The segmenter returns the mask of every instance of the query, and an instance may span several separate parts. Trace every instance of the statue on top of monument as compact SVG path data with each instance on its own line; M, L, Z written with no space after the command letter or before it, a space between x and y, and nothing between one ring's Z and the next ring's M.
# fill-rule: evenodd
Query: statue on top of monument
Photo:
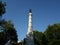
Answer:
M30 8L29 12L32 13L32 10Z

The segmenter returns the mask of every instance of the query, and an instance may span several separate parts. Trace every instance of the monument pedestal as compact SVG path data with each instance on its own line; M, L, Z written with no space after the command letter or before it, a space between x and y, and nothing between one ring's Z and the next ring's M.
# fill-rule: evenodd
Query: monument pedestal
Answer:
M25 45L34 45L34 41L33 36L34 35L30 34L26 36L25 41Z

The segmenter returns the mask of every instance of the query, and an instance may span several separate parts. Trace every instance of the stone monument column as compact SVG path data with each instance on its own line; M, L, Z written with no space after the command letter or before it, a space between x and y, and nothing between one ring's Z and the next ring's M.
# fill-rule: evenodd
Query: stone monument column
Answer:
M27 34L28 36L31 32L33 35L32 26L32 12L30 8L29 12L29 16L28 25L28 30Z
M28 30L25 41L26 42L25 45L34 45L33 33L32 26L32 12L30 8L29 12L29 16L28 25Z

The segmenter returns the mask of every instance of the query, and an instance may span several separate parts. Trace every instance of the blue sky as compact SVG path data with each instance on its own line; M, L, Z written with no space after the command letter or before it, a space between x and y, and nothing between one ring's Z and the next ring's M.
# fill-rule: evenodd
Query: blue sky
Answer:
M13 23L17 31L18 37L19 42L20 41L23 40L23 39L26 35L28 27L28 17L29 9L32 9L33 17L33 30L36 30L44 32L49 24L60 23L60 0L2 0L5 1L7 3L6 10L6 12L3 17L5 20L11 20Z

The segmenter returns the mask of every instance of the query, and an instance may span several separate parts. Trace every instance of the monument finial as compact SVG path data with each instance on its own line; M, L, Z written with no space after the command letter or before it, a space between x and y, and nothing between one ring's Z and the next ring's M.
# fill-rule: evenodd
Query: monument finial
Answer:
M32 10L30 8L29 12L32 13Z

